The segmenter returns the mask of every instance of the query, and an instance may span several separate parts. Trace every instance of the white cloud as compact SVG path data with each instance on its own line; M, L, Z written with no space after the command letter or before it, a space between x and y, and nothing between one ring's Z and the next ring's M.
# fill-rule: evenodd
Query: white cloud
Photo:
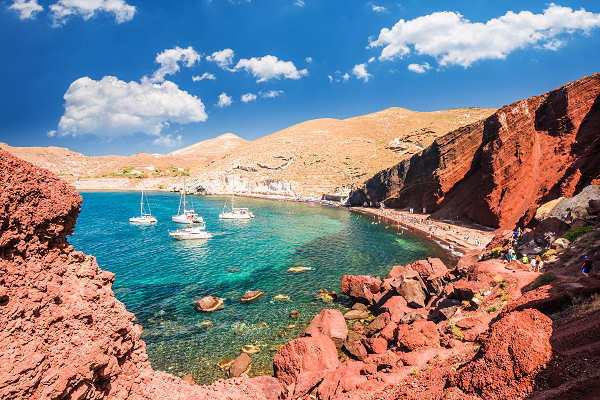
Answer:
M391 28L382 28L377 39L370 42L369 47L383 47L379 58L383 60L401 57L413 53L435 57L441 66L454 65L468 67L478 60L489 59L502 59L515 50L537 45L553 50L557 49L556 42L552 43L559 35L566 36L579 30L585 33L600 26L600 15L589 12L584 9L576 10L551 3L542 14L535 14L529 11L514 12L508 11L505 15L482 22L472 22L456 12L437 12L406 21L402 18Z
M346 83L350 78L350 74L348 72L344 73L340 72L342 71L337 70L334 74L330 75L328 75L328 78L330 82L342 83Z
M47 132L47 136L50 137L54 137L56 135L57 131L55 130L50 130Z
M367 72L366 68L366 64L362 63L364 64L358 64L353 67L352 72L355 76L357 79L361 79L365 82L368 82L369 78L373 76Z
M180 63L184 63L186 67L190 67L201 60L201 55L199 54L190 46L186 48L181 48L177 46L177 47L171 49L167 49L157 55L155 61L156 63L160 64L160 68L153 74L152 80L156 82L163 82L166 75L172 75L180 70Z
M350 76L347 72L343 75L342 74L342 79L345 83L346 82L349 80Z
M233 62L234 56L234 52L231 48L227 48L220 51L213 52L212 55L206 57L207 61L215 62L219 67L223 69L227 69Z
M64 96L65 102L65 111L59 122L58 131L59 136L92 134L110 138L139 132L159 136L163 128L173 123L181 124L206 121L207 117L204 105L200 99L180 89L172 82L153 83L146 79L141 82L126 82L112 76L106 76L98 81L85 77L79 78L70 85Z
M387 10L384 6L374 5L376 4L371 4L372 11L376 12L378 13L387 11Z
M33 19L37 13L43 11L44 8L38 4L37 0L14 0L12 4L8 8L15 11L19 14L19 18L23 20L28 19Z
M257 82L264 82L273 79L281 79L282 77L296 80L308 74L307 69L297 70L293 62L280 60L276 57L271 55L267 55L259 58L254 57L250 59L240 59L234 69L237 70L244 69L252 74L257 80Z
M555 51L562 47L566 44L566 41L557 39L553 39L543 44L543 48L548 50Z
M219 95L218 100L217 106L221 108L227 107L231 105L233 101L232 99L233 98L229 96L224 92Z
M312 57L306 57L305 60L307 63L312 63L313 60Z
M332 75L328 75L328 78L330 82L333 82L333 76Z
M274 98L278 97L284 93L284 91L282 90L269 90L271 91L261 92L260 91L260 96L264 98Z
M371 63L375 61L375 57L371 57L368 61L368 63Z
M427 70L431 69L431 67L429 63L426 62L422 64L409 64L407 68L410 71L421 74L426 72Z
M294 5L300 7L304 7L305 5L305 1L303 0L295 0Z
M251 93L246 93L241 96L241 101L245 103L252 102L250 101L254 101L258 98L257 97L255 94Z
M172 147L181 146L182 144L182 135L173 136L170 134L169 134L162 136L162 135L155 139L151 142L155 145L158 145L166 147Z
M61 0L49 6L52 16L54 26L62 26L71 15L80 15L84 20L88 20L93 17L98 12L105 12L113 14L117 23L122 23L132 20L136 10L135 6L131 6L123 0Z
M197 81L208 80L215 80L216 78L217 77L213 74L206 72L199 76L192 76L192 81L197 82Z

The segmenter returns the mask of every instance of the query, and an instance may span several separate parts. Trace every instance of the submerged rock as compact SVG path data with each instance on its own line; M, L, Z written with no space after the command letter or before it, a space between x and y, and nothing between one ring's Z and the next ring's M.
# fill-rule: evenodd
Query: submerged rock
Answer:
M252 359L243 351L232 363L229 368L229 377L238 377L243 374L247 374L251 368L252 363Z
M212 296L206 296L201 299L195 302L194 304L197 310L204 312L213 312L219 309L223 309L223 300Z
M253 291L249 291L244 294L241 299L242 302L250 302L255 300L262 296L265 293L259 290L255 290Z
M242 352L249 354L254 354L260 352L260 348L254 345L245 345L241 347Z

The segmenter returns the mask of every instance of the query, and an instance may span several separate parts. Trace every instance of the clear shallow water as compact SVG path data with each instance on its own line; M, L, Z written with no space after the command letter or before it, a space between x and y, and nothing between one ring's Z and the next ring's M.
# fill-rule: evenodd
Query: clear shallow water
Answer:
M324 307L346 309L341 303L325 304L316 297L320 288L339 291L343 274L386 275L392 265L405 264L427 256L444 257L439 248L407 232L401 236L383 224L373 224L373 219L343 210L295 203L242 198L236 199L236 206L249 207L257 218L251 221L218 221L218 215L223 206L224 198L190 196L197 210L207 223L207 230L215 236L207 241L172 241L167 232L180 226L170 221L178 206L178 195L173 193L149 193L149 199L153 214L159 221L157 225L145 227L129 225L128 218L139 214L139 193L88 192L82 194L84 200L74 236L69 240L77 249L96 256L100 267L116 274L113 289L117 298L132 312L143 327L143 335L153 367L179 375L191 373L199 383L209 383L226 375L215 363L239 355L241 346L248 344L259 345L261 352L253 355L252 375L272 373L273 347L300 335L312 318ZM206 294L224 298L225 308L213 313L199 313L192 303ZM265 295L253 303L241 304L239 297L248 290L263 290ZM288 273L287 269L294 266L309 266L314 270L299 274ZM276 294L290 295L290 301L273 300ZM295 320L288 317L291 310L300 311L300 317ZM213 326L207 327L201 323L210 320ZM288 332L282 338L279 332Z

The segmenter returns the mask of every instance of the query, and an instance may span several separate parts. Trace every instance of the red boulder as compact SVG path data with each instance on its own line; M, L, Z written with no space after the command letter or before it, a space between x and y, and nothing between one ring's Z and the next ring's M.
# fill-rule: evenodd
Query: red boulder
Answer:
M409 325L399 325L396 333L398 347L406 351L411 351L425 347L439 347L440 343L439 333L436 325L431 321L419 320Z
M331 309L324 309L316 316L315 316L303 334L307 336L324 335L330 337L336 345L339 348L346 339L348 331L345 319L343 315L339 310Z
M381 285L381 279L363 275L359 276L349 275L344 275L342 279L342 284L341 284L343 293L357 300L372 303L374 295L380 291Z

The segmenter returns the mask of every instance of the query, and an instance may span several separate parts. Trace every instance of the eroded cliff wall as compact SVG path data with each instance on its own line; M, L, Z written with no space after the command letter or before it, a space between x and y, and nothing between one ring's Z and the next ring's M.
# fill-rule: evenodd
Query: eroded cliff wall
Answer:
M263 399L277 397L278 382L269 377L251 378L245 377L217 382L210 386L194 386L168 374L152 370L141 336L142 327L134 323L135 318L114 296L111 288L114 275L99 268L94 257L76 251L67 243L66 236L72 233L81 204L81 198L74 189L48 171L41 169L0 150L0 350L0 399Z
M462 218L493 227L511 227L519 222L528 223L540 204L560 196L571 196L589 184L600 182L600 74L594 74L563 86L550 92L505 106L486 119L458 129L438 139L421 153L390 168L380 172L351 194L349 202L353 205L383 203L387 206L397 208L411 207L420 210L424 207L438 218Z

